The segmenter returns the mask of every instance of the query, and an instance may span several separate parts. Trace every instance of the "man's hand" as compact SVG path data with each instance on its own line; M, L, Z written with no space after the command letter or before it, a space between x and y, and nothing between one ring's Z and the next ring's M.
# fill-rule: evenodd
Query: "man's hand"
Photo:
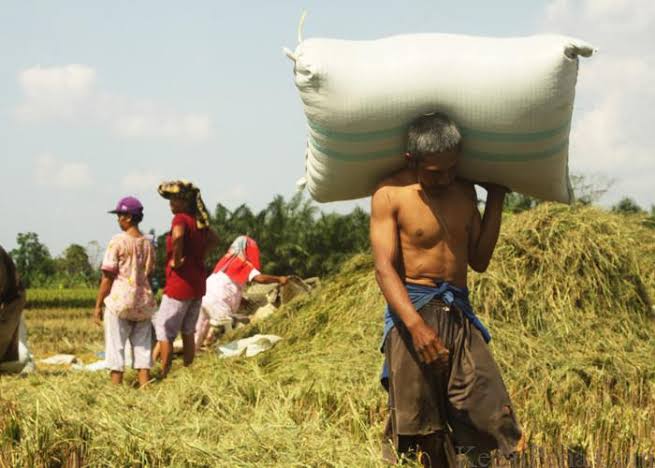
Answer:
M280 276L278 281L281 286L287 285L289 278L288 276Z
M93 319L95 324L99 326L102 326L103 316L103 312L102 307L96 307L93 314Z
M446 368L449 362L449 352L439 337L434 329L421 320L420 322L408 329L411 335L414 347L422 363L430 365L434 365L440 368Z

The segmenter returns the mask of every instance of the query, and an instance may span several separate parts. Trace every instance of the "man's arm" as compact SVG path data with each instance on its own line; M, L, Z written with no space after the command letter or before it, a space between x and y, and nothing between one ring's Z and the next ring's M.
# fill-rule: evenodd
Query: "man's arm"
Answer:
M480 216L476 205L473 220L469 249L469 264L474 271L481 272L486 271L494 251L499 235L501 223L503 203L507 189L501 186L493 184L480 185L487 190L487 199L485 205L484 215L480 222Z
M370 228L371 243L374 259L376 280L387 302L396 313L411 334L414 347L422 361L429 364L436 361L440 365L446 364L448 360L448 352L437 335L435 330L426 324L412 304L404 284L397 271L396 266L399 256L398 227L396 213L391 201L388 187L380 187L374 194L372 198Z

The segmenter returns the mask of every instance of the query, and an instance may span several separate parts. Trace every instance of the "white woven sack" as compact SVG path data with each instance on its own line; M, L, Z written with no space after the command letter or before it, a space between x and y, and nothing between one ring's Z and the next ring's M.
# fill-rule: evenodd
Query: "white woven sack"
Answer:
M459 175L473 181L499 183L515 191L543 199L570 203L573 198L568 176L568 144L579 56L590 56L594 50L585 42L564 36L544 35L520 38L490 38L441 34L422 34L397 36L371 41L352 41L325 39L302 40L293 53L286 53L295 63L294 72L309 127L305 182L311 196L319 202L353 199L368 196L381 179L402 167L407 126L417 116L436 111L446 113L458 123L464 137Z

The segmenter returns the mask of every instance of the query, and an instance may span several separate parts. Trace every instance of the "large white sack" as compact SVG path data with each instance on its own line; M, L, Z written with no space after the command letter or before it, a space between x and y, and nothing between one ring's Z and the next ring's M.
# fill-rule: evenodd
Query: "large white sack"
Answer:
M303 102L309 128L305 181L311 197L321 202L367 197L383 177L402 167L407 125L417 116L435 111L446 113L458 123L464 136L460 176L474 181L499 183L515 191L547 200L571 203L573 196L568 177L568 144L579 56L590 56L594 50L585 42L564 36L544 35L520 38L489 38L441 34L422 34L397 36L373 41L352 41L325 39L303 40L290 56L295 62L295 82Z

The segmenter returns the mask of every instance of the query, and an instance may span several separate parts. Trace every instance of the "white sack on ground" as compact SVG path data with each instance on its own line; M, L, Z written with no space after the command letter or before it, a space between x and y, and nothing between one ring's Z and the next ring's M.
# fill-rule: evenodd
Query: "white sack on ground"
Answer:
M58 354L39 360L39 364L54 365L70 365L78 362L77 357L71 354Z
M71 366L71 369L76 370L93 372L100 371L109 370L109 364L103 359L86 365L82 363L76 363Z
M309 194L319 202L353 199L368 196L380 180L404 165L405 134L408 124L420 115L436 111L446 113L458 123L464 136L460 176L474 181L499 183L519 192L542 199L570 203L573 197L568 176L568 147L579 55L587 58L594 51L590 45L577 39L555 35L544 35L520 38L490 38L443 34L399 35L374 41L352 41L325 39L309 39L300 43L291 57L295 62L295 82L303 102L309 128L305 179Z
M218 346L217 351L222 358L233 357L244 355L247 357L251 357L256 355L273 347L276 343L282 339L281 337L274 335L265 335L257 334L251 337L234 341L227 344Z

